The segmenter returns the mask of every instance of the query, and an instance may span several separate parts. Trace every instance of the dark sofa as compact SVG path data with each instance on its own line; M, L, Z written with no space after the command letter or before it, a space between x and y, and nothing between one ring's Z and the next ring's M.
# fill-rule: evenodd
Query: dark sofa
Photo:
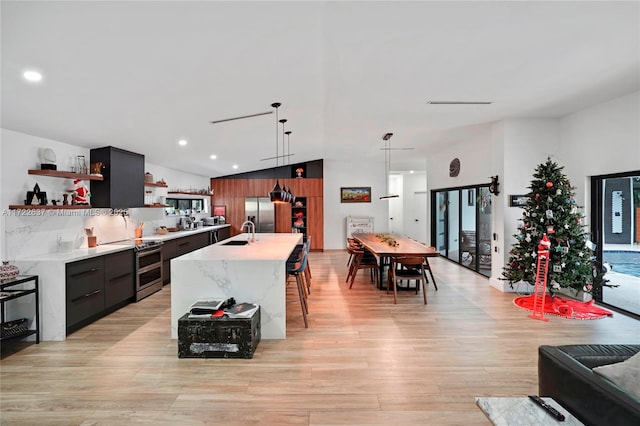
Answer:
M626 360L640 351L640 345L585 345L539 346L538 361L539 395L552 398L586 425L635 425L640 425L640 399L622 389L610 381L590 369L594 367L621 362Z

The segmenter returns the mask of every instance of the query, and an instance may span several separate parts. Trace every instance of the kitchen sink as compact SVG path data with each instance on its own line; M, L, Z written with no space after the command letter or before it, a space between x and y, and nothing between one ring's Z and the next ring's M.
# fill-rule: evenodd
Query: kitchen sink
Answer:
M233 240L224 243L221 245L239 246L246 245L250 243L246 240Z

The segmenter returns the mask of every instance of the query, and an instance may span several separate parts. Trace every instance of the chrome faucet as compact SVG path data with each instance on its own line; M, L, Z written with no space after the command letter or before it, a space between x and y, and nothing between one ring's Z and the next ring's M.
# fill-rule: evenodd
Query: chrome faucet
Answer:
M244 230L245 226L249 227L248 228L248 232L252 233L251 234L251 238L247 241L254 242L256 241L255 234L255 225L252 221L246 220L248 221L243 222L241 226L241 231Z

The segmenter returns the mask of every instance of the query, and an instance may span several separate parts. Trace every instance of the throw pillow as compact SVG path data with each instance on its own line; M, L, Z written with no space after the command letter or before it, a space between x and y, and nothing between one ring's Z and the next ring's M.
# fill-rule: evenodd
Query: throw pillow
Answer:
M594 372L608 379L621 388L639 398L640 398L640 352L625 361L593 368Z

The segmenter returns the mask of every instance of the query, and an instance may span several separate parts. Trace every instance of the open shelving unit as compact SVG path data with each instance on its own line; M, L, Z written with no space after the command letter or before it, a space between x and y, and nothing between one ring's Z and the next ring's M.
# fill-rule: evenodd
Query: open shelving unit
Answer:
M33 169L29 169L27 174L49 177L71 179L103 181L104 179L103 175L93 174L84 174L67 171ZM92 205L9 205L9 210L62 210L85 209L91 209Z
M296 197L296 201L291 207L291 217L292 229L298 230L298 232L302 233L306 238L307 232L307 197ZM296 206L297 203L301 203L301 206ZM301 220L302 221L302 225L299 224Z
M23 338L35 334L37 344L40 340L39 330L40 326L39 321L39 302L38 281L39 277L36 275L23 275L0 283L0 296L1 320L2 333L0 336L0 341ZM35 322L34 329L27 329L25 324L27 320L23 319L7 321L5 317L5 303L31 294L35 294L34 306ZM25 283L33 281L33 288L29 289L12 289L13 286Z
M200 193L194 192L172 191L168 191L168 194L188 195L195 196L204 196L213 197L213 194Z
M103 181L104 179L103 175L93 174L83 174L67 171L48 170L30 169L27 174L52 177L73 179L90 180Z

